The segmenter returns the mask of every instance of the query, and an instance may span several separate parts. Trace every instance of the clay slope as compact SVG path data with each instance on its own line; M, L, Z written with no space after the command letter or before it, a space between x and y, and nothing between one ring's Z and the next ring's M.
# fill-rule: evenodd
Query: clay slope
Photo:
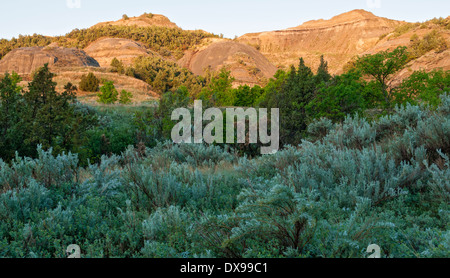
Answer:
M441 69L445 71L450 71L450 50L446 50L440 53L436 53L432 51L413 61L408 64L405 69L401 70L395 77L394 84L400 83L403 79L407 78L415 71L423 70L427 72L434 70Z
M450 44L450 30L431 22L427 22L420 24L408 24L412 26L408 31L398 34L394 32L385 34L374 47L361 54L374 54L379 52L392 50L400 46L407 46L409 51L412 51L412 45L413 43L411 39L415 36L420 40L435 31L441 39L442 38L446 42L447 48L446 50L434 49L429 51L416 59L412 60L405 68L397 74L395 84L408 77L415 71L423 70L428 72L437 69L450 70Z
M74 68L62 68L56 71L55 70L56 75L53 80L57 83L57 91L64 91L64 85L70 82L78 87L81 80L81 77L89 72L93 72L98 79L103 80L108 80L113 81L118 92L125 90L133 93L133 97L132 99L133 103L140 103L154 100L159 98L159 94L153 91L150 85L143 81L138 79L123 75L109 72L107 69L101 68L72 67ZM80 101L84 103L88 103L94 105L98 104L97 101L97 93L78 91L77 96Z
M233 41L227 40L216 40L215 42L201 49L187 53L185 57L179 62L181 66L188 68L194 73L201 76L207 68L216 71L224 67L231 71L231 75L236 79L235 85L246 84L250 85L261 84L266 79L272 77L278 69L272 64L259 52L254 48L248 45Z
M75 48L64 48L54 45L50 45L46 47L29 47L16 49L7 54L0 62L0 72L10 72L14 71L19 74L30 74L36 69L43 66L44 64L48 63L51 68L71 67L75 66L94 67L99 67L98 62L83 51Z
M144 14L138 17L131 17L127 19L121 19L117 21L113 21L98 23L92 27L98 27L110 25L111 26L129 26L148 27L155 26L171 28L180 28L176 24L172 22L166 17L162 15L156 14Z
M330 72L337 73L341 72L343 65L353 57L362 53L375 46L379 40L380 36L392 31L404 22L378 17L369 12L362 10L355 10L350 12L339 15L329 20L319 20L307 22L300 26L284 30L249 34L245 35L237 39L241 42L252 45L259 49L274 64L286 67L292 64L297 65L299 57L303 57L308 65L315 68L319 65L320 57L322 54L329 63Z
M154 55L153 53L140 43L136 42L132 40L117 38L102 38L93 43L83 50L89 55L99 62L101 67L108 67L111 65L111 61L115 58L121 61L128 66L133 64L134 59L140 56L145 56Z

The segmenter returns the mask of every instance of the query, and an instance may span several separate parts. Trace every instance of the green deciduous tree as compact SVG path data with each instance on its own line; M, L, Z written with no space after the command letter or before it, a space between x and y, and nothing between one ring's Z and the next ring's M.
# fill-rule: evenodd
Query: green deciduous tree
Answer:
M397 92L397 102L401 103L410 102L415 103L413 102L421 101L436 106L441 102L440 96L444 93L450 91L450 71L436 70L428 73L424 71L416 71L409 77L403 80Z
M225 68L222 68L218 74L219 75L213 75L207 86L203 88L198 98L203 100L205 106L233 106L235 99L234 92L232 88L232 85L235 79L231 76L231 72Z
M271 101L274 96L276 96L276 92L280 91L282 87L288 76L288 72L285 71L280 69L275 73L274 77L270 79L266 86L264 87L264 91L262 96L256 101L257 105L261 106L262 107L266 107L268 106L268 102Z
M99 98L98 102L105 104L113 104L118 100L118 96L119 94L117 90L114 85L113 81L106 81L102 87L100 88L100 92L97 94Z
M356 68L360 70L365 75L371 79L377 90L377 94L385 107L387 108L391 108L395 97L395 88L393 88L391 84L393 75L405 67L405 66L409 60L406 47L399 47L390 52L388 51L383 51L376 54L359 57L356 62Z
M160 101L159 106L157 112L155 116L159 120L162 134L164 138L170 138L172 128L173 128L176 122L172 121L171 116L173 111L178 108L187 108L190 102L189 92L186 87L183 86L173 92L168 92L164 94Z
M236 89L234 91L235 100L234 102L234 106L249 107L255 106L257 101L259 100L264 93L264 89L257 85L253 87L247 86L249 85L243 85L245 86L240 86Z
M365 93L365 82L361 81L361 73L357 71L349 71L351 72L336 76L327 84L323 83L319 88L314 98L307 106L307 111L310 118L318 118L325 117L335 121L343 121L347 115L352 115L366 108L366 101L364 97Z

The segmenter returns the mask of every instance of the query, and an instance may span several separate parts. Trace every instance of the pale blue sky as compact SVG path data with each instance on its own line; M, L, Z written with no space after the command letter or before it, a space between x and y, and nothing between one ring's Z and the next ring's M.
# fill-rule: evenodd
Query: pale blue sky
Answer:
M35 33L47 35L62 35L76 28L87 28L99 22L120 19L122 15L135 16L148 12L165 15L183 29L201 29L218 34L223 33L225 37L232 38L250 32L254 32L274 30L297 26L306 21L314 19L328 19L335 15L355 9L363 9L368 10L379 16L412 22L423 21L436 17L446 17L450 15L450 1L446 0L347 0L343 1L325 0L180 0L81 0L81 8L69 8L67 2L74 2L78 0L10 0L2 1L0 17L0 38L8 38Z

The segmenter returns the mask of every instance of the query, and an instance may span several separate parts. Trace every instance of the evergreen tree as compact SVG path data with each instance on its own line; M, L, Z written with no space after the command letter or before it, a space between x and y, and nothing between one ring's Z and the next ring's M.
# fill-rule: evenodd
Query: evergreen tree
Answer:
M0 156L7 160L12 159L18 146L18 142L17 138L20 138L20 134L21 130L17 127L21 119L20 114L22 107L20 104L22 98L20 94L22 88L17 85L22 80L15 72L10 76L7 72L0 82Z
M72 105L75 101L75 92L76 88L70 83L64 87L66 90L61 94L56 92L56 83L52 80L54 75L50 71L47 64L36 72L33 79L28 86L28 91L24 92L25 108L22 114L22 125L26 131L24 143L24 152L32 157L39 143L45 149L52 147L56 147L57 152L66 149L63 138L68 129L73 128L72 123L76 116Z
M323 82L327 82L333 77L329 74L328 67L328 62L324 60L324 56L322 55L320 59L320 63L316 76L316 84L318 85Z
M96 92L99 90L100 80L91 72L87 75L83 75L80 82L79 86L82 91L91 92Z
M305 65L303 58L301 58L297 70L293 65L283 85L278 89L273 91L268 95L267 108L280 108L280 143L283 145L289 144L294 145L300 143L307 126L306 123L306 105L310 102L314 95L316 81L313 73L310 68Z

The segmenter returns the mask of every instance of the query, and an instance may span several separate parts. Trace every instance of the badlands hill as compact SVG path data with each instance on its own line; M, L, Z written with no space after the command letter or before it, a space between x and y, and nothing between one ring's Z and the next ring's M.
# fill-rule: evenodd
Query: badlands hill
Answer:
M431 32L436 32L437 36L446 42L447 48L441 51L432 47L408 64L407 68L400 72L396 78L400 80L409 76L412 71L419 70L450 69L450 56L448 48L450 44L450 18L430 21L423 23L411 23L384 18L363 10L355 10L336 16L328 20L313 20L296 27L283 30L248 34L241 36L238 41L254 46L274 64L279 67L285 68L291 65L298 65L298 57L304 57L306 64L316 69L319 64L321 54L328 61L330 72L336 74L342 73L347 64L359 55L372 54L387 50L392 50L399 46L407 46L410 50L413 46L412 36L416 35L419 40L424 40Z
M59 37L51 37L35 35L19 40L1 41L0 46L8 52L0 61L0 74L15 71L22 76L24 84L29 81L34 70L48 63L51 69L56 75L54 79L57 83L57 89L62 90L67 81L79 86L82 75L92 72L101 80L112 80L119 91L123 89L134 93L133 101L139 102L151 100L159 97L158 93L147 83L139 79L110 71L111 61L115 58L119 59L126 66L131 66L135 58L142 56L148 56L159 55L150 49L153 45L146 45L142 42L136 41L128 38L135 36L134 27L141 28L159 27L153 37L157 40L163 36L174 33L179 37L188 36L191 32L182 30L165 16L154 14L144 14L138 17L132 17L115 21L100 23L90 28L83 30L76 29L67 35ZM94 37L108 26L113 32L115 27L119 28L124 26L130 28L128 34L117 32L117 35L104 35L84 47L85 41L82 36ZM95 103L96 93L83 92L79 91L78 95L82 101ZM68 46L74 45L78 48L68 47L61 47L60 45ZM22 45L31 45L31 47L19 47ZM156 45L158 49L165 45ZM182 44L192 38L187 38ZM48 43L45 47L39 45ZM196 34L191 35L194 39Z
M316 68L319 64L321 55L324 55L329 64L330 71L333 73L338 73L346 62L355 56L360 54L370 49L376 45L381 35L391 32L398 26L405 23L404 22L378 17L371 13L363 10L355 10L350 12L339 15L328 20L316 20L307 22L299 26L283 30L248 34L239 37L238 41L252 45L258 49L273 63L278 66L286 67L292 64L297 65L299 57L303 57L308 65Z
M66 48L60 47L55 44L52 44L46 47L28 47L16 49L7 54L0 62L0 73L13 71L21 75L24 80L22 86L26 86L34 70L48 63L51 70L55 75L54 80L57 84L57 90L64 91L64 85L70 82L78 87L83 75L92 72L100 79L112 80L119 91L123 89L132 92L134 96L132 101L139 102L148 101L159 97L148 84L143 81L127 76L109 72L106 66L99 64L96 59L88 55L85 51L74 48ZM96 93L83 92L79 91L78 96L81 101L96 104ZM98 60L104 62L103 58ZM124 58L122 55L118 57ZM95 52L93 54L100 54Z
M216 39L210 44L205 47L188 52L179 62L180 65L189 69L195 74L202 75L206 69L217 71L224 67L231 71L231 75L236 79L236 85L245 84L255 85L262 83L264 79L270 79L276 72L277 68L267 60L268 59L254 48L248 45L233 41Z
M171 28L180 28L176 24L172 22L166 17L162 15L156 14L152 14L144 13L143 15L136 17L123 18L117 21L113 21L98 23L92 27L111 26L129 26L148 27L155 26Z
M226 39L220 39L215 35L199 30L193 31L183 30L165 16L153 14L144 14L137 17L125 17L117 21L103 22L84 30L76 30L63 37L54 38L52 45L76 45L84 55L91 63L81 63L72 59L57 63L63 65L68 69L82 66L91 67L100 67L106 69L110 68L111 62L115 57L123 63L125 67L133 66L135 59L142 56L157 56L162 59L177 63L199 75L203 74L205 69L217 71L224 67L231 71L232 76L236 79L234 86L243 84L254 85L263 85L267 79L273 76L277 70L275 66L269 62L265 56L249 45ZM63 61L59 58L53 58L47 55L37 54L30 58L29 51L25 48L19 48L8 54L1 60L4 65L0 69L0 73L8 71L18 71L23 74L30 74L36 68L48 62L51 66L57 61ZM145 30L155 26L159 28ZM61 52L65 48L58 47ZM77 49L70 49L65 51L74 51ZM79 80L72 80L75 84ZM148 36L150 39L141 39ZM113 28L118 28L116 33ZM120 82L120 78L115 79Z
M117 87L131 91L141 100L157 97L154 89L143 81L123 74L111 72L110 66L113 59L117 58L127 67L132 66L135 58L143 56L159 56L155 61L163 59L188 69L197 75L202 75L206 69L217 71L226 66L236 81L234 85L264 85L266 80L274 75L277 69L297 65L299 57L303 57L308 65L316 70L322 54L328 62L331 73L339 74L356 56L375 53L405 45L412 50L417 41L426 41L425 45L438 43L439 47L425 48L397 77L398 81L405 78L413 71L423 69L428 71L439 68L450 71L450 18L435 20L423 23L409 23L380 17L363 10L354 10L326 20L315 20L306 22L299 26L282 30L247 34L235 40L223 39L213 34L202 31L190 31L182 29L163 15L146 14L136 17L125 17L117 21L104 22L83 30L76 29L65 36L57 37L49 37L36 35L9 41L1 40L0 73L15 71L22 75L29 75L37 68L47 63L57 75L56 80L59 86L64 82L79 83L82 74L93 70L101 78L114 80ZM431 32L434 37L430 39Z
M156 55L152 51L148 50L143 44L132 40L119 38L103 38L94 42L84 49L85 52L99 63L101 67L109 67L113 59L116 58L121 61L124 65L129 66L133 64L134 59L140 56L145 56Z
M28 47L16 49L7 54L0 62L0 72L10 72L14 71L19 74L23 74L27 75L32 73L36 69L48 63L51 68L63 68L69 66L98 67L100 66L96 60L89 56L82 50L74 48L64 48L54 45L50 45L46 47Z

